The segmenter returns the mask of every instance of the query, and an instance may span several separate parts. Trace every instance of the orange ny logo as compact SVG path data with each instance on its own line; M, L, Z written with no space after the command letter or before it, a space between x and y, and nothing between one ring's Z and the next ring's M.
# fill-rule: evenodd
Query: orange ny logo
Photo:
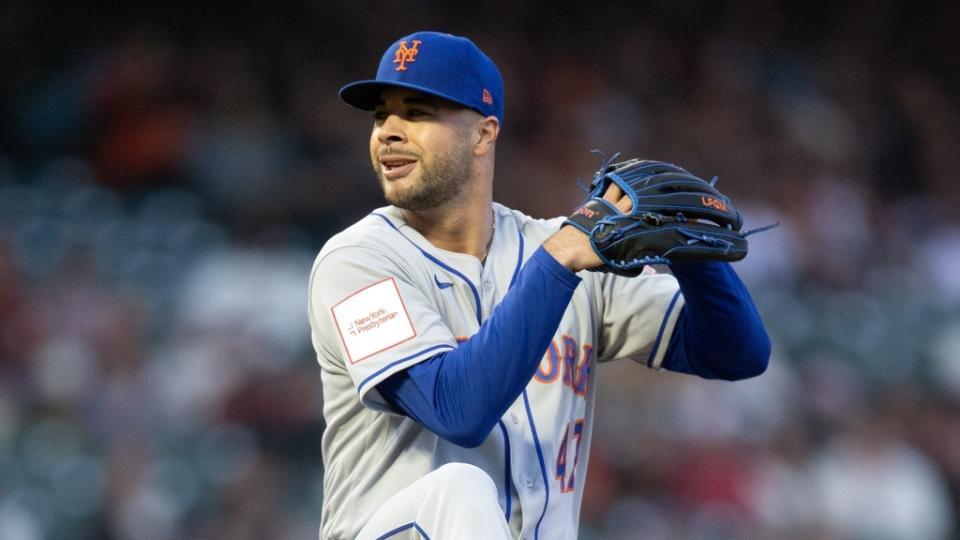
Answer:
M396 50L394 62L392 63L399 64L395 69L398 71L404 71L407 69L405 65L406 62L414 62L418 52L418 48L421 43L421 40L413 40L413 45L409 49L407 46L407 42L405 40L400 42L398 49Z

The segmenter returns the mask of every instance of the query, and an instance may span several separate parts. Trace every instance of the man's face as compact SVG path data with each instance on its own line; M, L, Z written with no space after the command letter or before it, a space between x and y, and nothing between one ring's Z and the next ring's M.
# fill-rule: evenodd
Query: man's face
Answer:
M370 140L370 152L373 166L389 203L408 210L419 211L434 208L451 201L461 194L469 179L473 157L472 131L480 114L445 100L407 89L389 88L382 93L380 102L374 110L375 121Z

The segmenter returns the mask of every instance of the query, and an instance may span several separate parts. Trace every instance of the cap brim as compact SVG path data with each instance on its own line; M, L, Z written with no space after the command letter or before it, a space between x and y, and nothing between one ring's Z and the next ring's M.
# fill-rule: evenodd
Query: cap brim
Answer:
M432 96L439 97L468 108L475 109L470 105L462 102L450 96L418 85L399 82L389 82L374 80L365 80L351 83L346 85L339 90L339 97L348 104L365 111L373 111L381 99L381 93L388 88L404 88L418 91Z

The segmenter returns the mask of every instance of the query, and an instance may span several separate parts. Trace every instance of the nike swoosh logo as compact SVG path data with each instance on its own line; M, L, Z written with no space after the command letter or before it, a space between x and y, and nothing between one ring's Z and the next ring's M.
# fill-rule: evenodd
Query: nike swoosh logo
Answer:
M436 275L434 275L434 279L436 284L438 288L443 289L445 289L453 286L452 282L440 282Z

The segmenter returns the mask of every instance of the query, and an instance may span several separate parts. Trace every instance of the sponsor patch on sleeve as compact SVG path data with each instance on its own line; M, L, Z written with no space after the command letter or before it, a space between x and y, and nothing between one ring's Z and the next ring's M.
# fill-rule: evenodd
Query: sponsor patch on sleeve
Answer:
M347 352L350 363L354 364L415 337L416 333L401 297L394 278L388 278L356 291L331 308L331 312L342 342Z

